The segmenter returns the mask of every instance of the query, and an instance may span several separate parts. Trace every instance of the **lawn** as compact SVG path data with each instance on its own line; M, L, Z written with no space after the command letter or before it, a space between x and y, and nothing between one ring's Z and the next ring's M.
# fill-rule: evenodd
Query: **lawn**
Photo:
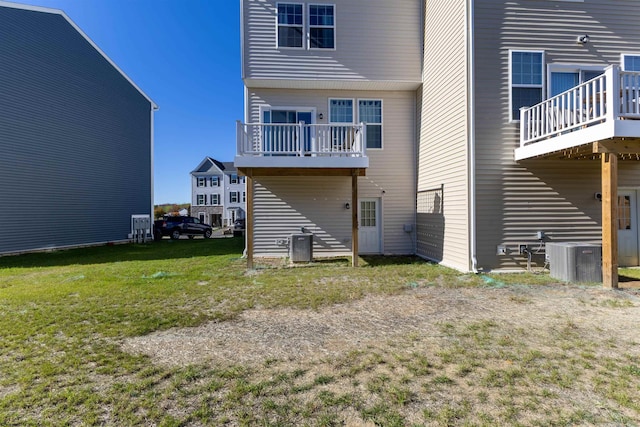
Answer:
M0 257L0 425L164 425L546 425L638 425L640 414L640 344L629 334L617 336L606 326L594 326L589 320L611 319L611 328L623 323L636 332L640 319L638 294L627 291L603 291L598 285L570 286L555 283L546 275L467 275L410 257L365 257L360 268L352 269L348 259L329 260L291 269L275 261L248 273L241 257L243 239L179 240ZM302 333L354 333L348 325L376 318L375 309L414 308L417 313L400 311L382 321L343 343L344 352L326 352L313 357L270 355L267 341L265 353L242 359L239 340L238 361L210 358L179 363L162 360L162 347L155 355L126 351L126 343L181 331L209 331L258 318L261 326L285 312ZM539 309L540 328L525 326L525 320L534 323ZM440 301L434 316L423 314ZM339 315L347 320L336 326ZM293 348L300 336L291 338Z

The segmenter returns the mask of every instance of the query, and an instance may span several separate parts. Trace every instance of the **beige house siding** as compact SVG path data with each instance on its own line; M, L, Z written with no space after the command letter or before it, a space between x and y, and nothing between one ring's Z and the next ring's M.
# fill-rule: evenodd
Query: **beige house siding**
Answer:
M258 122L260 105L316 108L316 119L321 112L324 118L317 123L328 123L328 103L330 98L351 98L357 103L357 99L381 99L383 107L383 150L366 150L371 162L365 177L358 177L359 198L378 198L381 204L382 228L382 251L386 254L410 254L415 252L415 232L404 232L404 224L415 226L415 177L416 103L415 92L394 91L390 92L260 89L249 89L248 97L249 122ZM256 200L256 255L269 254L279 249L274 246L274 236L288 233L289 216L303 213L296 223L313 222L315 229L326 233L327 249L339 241L349 251L351 234L350 212L344 209L344 203L351 198L351 178L310 178L304 181L297 177L269 178L257 177ZM309 206L289 210L288 203L297 203L298 198L306 200ZM311 213L323 212L318 221L306 216L307 209ZM345 220L349 241L345 242L341 221ZM335 201L335 205L326 203L320 197L326 197ZM267 206L270 200L280 200L274 206ZM276 213L283 216L282 222L275 218Z
M336 49L306 49L276 48L276 0L242 0L243 26L243 79L298 80L309 80L318 84L319 80L351 82L372 81L404 81L419 82L421 61L420 19L421 2L417 0L316 0L304 3L305 10L309 4L335 4Z
M418 254L456 268L466 270L470 269L468 198L469 200L468 169L467 80L466 25L465 0L435 0L428 1L425 10L425 21L423 86L420 96L420 129L418 155L418 192L443 188L442 194L437 196L432 192L428 193L430 198L428 206L423 203L424 192L418 195ZM433 197L441 197L441 209L434 211L432 204Z
M535 159L515 163L513 151L519 143L518 123L509 123L509 50L544 50L546 63L578 63L592 65L620 64L620 53L640 53L640 32L637 2L620 0L592 2L529 1L508 2L493 0L475 0L475 53L476 97L475 134L476 140L478 257L480 266L489 269L517 269L526 267L526 259L516 253L518 244L526 243L537 249L536 231L545 231L549 241L601 241L601 204L594 199L594 193L600 190L600 161ZM620 161L619 187L636 187L640 185L640 165L635 161ZM587 33L591 40L585 47L576 43L576 37ZM508 256L496 256L497 245L507 245ZM534 260L534 265L542 265L544 258L540 253Z

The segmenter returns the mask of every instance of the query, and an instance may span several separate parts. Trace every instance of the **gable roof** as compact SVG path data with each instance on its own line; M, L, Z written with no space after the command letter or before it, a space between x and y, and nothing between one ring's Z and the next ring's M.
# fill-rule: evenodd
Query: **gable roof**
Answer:
M159 109L158 105L137 86L94 42L66 15L64 11L56 9L13 3L0 0L0 7L10 8L59 15L65 19L102 57L122 75L122 77L130 83L151 105L153 110L157 110Z
M200 162L200 164L190 173L192 174L209 172L215 167L220 172L224 172L228 167L224 166L229 164L228 162L224 163L216 160L208 156Z

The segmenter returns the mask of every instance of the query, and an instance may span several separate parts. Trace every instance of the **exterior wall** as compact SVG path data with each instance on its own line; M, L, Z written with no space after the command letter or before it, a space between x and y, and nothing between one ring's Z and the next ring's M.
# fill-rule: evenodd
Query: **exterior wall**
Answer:
M2 205L0 220L4 224L13 223L16 213L20 213L20 227L3 227L0 233L0 253L13 252L126 240L131 230L131 214L152 214L151 159L151 103L79 33L61 15L0 6L0 150L0 198Z
M476 122L475 134L476 138L478 255L480 266L489 269L513 269L526 267L526 259L516 254L518 243L529 243L536 249L535 231L545 231L549 241L601 241L601 204L594 199L594 193L600 190L600 164L598 160L563 160L535 159L515 163L513 151L519 144L519 123L509 123L509 50L545 50L545 63L577 63L589 65L620 64L620 53L640 53L640 28L637 24L639 15L637 3L623 0L574 2L525 0L517 2L506 2L495 0L476 0L475 18ZM638 187L640 180L640 165L635 161L620 161L619 187ZM587 33L591 40L585 47L576 43L576 37ZM508 256L496 256L496 245L507 245ZM543 261L541 256L534 260L539 266Z
M225 223L232 225L233 221L232 212L233 209L235 212L235 219L243 219L246 215L246 182L245 177L238 175L239 182L235 184L231 183L231 173L225 173L225 189L224 193L225 201L225 211L223 216ZM238 202L232 202L230 192L237 192L239 196ZM238 173L234 171L233 173Z
M422 256L462 270L470 269L469 233L469 173L468 148L469 134L467 122L468 112L467 82L466 15L464 0L429 0L425 9L425 31L423 85L417 96L420 101L419 110L418 185L418 206L417 219L418 241L417 253Z
M193 172L191 176L191 186L192 190L191 201L191 215L196 217L198 212L204 212L207 214L207 218L206 222L209 223L211 219L210 214L222 214L224 219L225 174L221 172L217 173L211 173ZM218 194L220 205L211 205L211 194ZM207 186L203 187L198 187L197 184L198 177L204 177L206 180ZM219 179L220 185L211 187L210 177L217 176ZM205 195L205 205L198 205L197 200L197 196L200 194Z
M291 87L291 80L307 80L318 86L320 80L339 82L358 82L379 81L420 82L421 49L421 0L315 0L311 2L294 0L287 2L304 4L305 11L309 3L335 5L335 19L336 49L307 49L277 48L276 37L276 0L242 0L243 24L243 78L256 80L269 79L272 86L277 80L286 82L286 87Z
M383 111L383 150L366 150L371 162L365 177L359 177L359 198L379 198L381 202L383 252L387 254L409 254L415 252L414 233L404 231L404 224L415 224L415 124L416 106L415 91L376 92L372 91L289 90L275 89L256 89L248 91L249 122L259 122L259 105L316 108L317 117L321 112L324 118L317 123L328 123L328 98L382 99ZM282 206L290 202L288 197L301 197L305 194L310 213L323 212L319 222L310 218L298 218L295 229L299 231L298 223L313 222L317 230L324 227L337 227L337 234L324 230L328 234L326 248L334 247L334 242L340 242L348 251L350 247L351 226L350 213L344 209L344 205L351 197L351 179L343 179L344 183L334 185L332 179L341 182L339 178L309 178L308 182L297 177L277 178L258 177L255 204L257 213L272 200L278 200L277 207L270 215L283 215L284 226L271 217L268 226L259 223L261 217L256 216L256 255L278 251L271 244L275 245L275 236L290 235L289 219ZM326 207L327 211L316 204L324 204L320 196L336 201L336 206ZM345 242L339 222L344 214L349 242ZM307 212L307 208L295 212ZM263 215L262 220L267 222L267 217Z

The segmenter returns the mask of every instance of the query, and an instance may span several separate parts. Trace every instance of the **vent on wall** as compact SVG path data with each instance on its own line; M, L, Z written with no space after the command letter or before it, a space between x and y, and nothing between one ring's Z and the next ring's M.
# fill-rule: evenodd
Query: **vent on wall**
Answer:
M569 282L602 282L602 250L601 245L578 242L567 242L563 243L546 243L546 259L549 263L550 267L550 277Z

